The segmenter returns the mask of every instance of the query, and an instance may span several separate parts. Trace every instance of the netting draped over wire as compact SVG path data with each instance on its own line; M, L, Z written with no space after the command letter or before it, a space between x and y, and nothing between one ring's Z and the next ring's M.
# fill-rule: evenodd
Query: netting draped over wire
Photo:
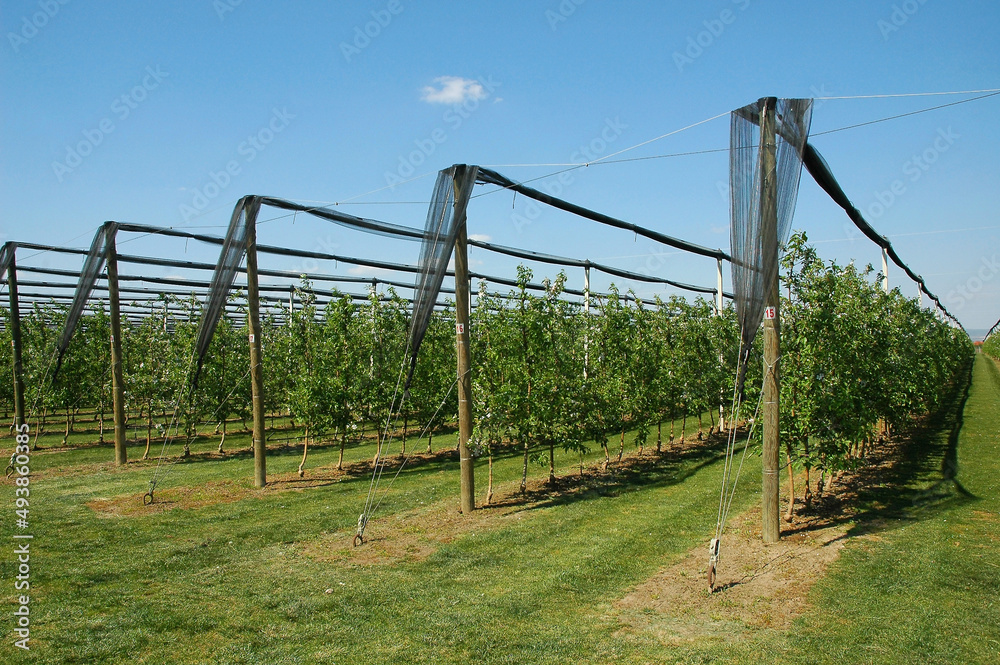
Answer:
M102 272L107 256L109 244L113 242L118 226L113 222L107 222L100 227L93 240L80 275L72 304L71 304L57 348L57 357L53 380L58 373L66 351L98 278Z
M732 280L736 306L742 332L742 349L746 352L751 346L763 318L767 289L777 275L779 258L776 248L765 246L762 236L762 200L763 192L761 136L761 116L767 97L731 112L730 179ZM776 142L775 150L777 226L778 246L787 242L790 233L801 173L803 149L807 142L811 118L812 99L778 99L775 104L774 119Z
M454 165L439 172L428 211L419 259L411 325L409 336L410 366L404 389L409 387L416 365L418 350L428 327L458 234L466 222L466 211L473 187L476 182L478 166Z
M245 254L248 229L255 223L262 202L259 196L245 196L239 200L233 211L230 222L209 288L209 292L199 325L196 346L196 369L192 384L192 391L195 386L215 329L227 303L228 297Z

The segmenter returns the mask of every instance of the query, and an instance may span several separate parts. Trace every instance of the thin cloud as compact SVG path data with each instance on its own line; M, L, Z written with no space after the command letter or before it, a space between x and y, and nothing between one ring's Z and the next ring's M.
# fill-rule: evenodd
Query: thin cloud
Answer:
M481 242L489 242L493 239L490 235L484 234L470 234L468 237L469 240L473 240Z
M484 99L487 95L486 91L478 81L452 76L442 76L433 80L438 87L426 86L422 89L421 96L422 101L434 104L447 104L452 105L461 104L467 101Z
M349 268L346 272L353 276L372 276L373 274L389 274L395 271L393 271L385 268L359 265Z

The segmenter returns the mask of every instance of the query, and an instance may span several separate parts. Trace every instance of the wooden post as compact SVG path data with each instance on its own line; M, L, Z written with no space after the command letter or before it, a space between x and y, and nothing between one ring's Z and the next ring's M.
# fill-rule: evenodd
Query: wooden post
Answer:
M113 226L108 233L106 241L107 252L106 259L110 309L112 382L115 458L116 465L121 466L127 463L125 407L122 361L120 304L116 244L116 231Z
M11 257L7 273L11 322L11 332L13 352L13 370L15 413L14 425L17 429L16 433L20 432L20 427L26 422L22 353L22 340L20 324L19 301L16 271L16 262L14 246L10 244Z
M765 285L763 409L763 435L762 534L764 543L776 542L780 539L779 516L779 408L780 384L779 371L780 337L779 285L777 269L771 282ZM775 128L775 114L776 98L770 97L762 100L761 115L761 208L762 220L761 227L764 264L777 260L779 250L777 232L777 194Z
M459 227L455 243L456 336L458 391L459 443L461 485L460 489L462 514L469 514L475 509L474 484L474 463L468 446L473 430L472 413L470 335L469 327L471 298L467 248L467 230L463 219ZM457 167L455 177L455 198L456 202L462 197L458 185L462 167Z
M261 338L256 240L256 206L252 200L243 213L247 215L246 254L248 304L247 325L249 338L252 399L254 470L254 486L262 489L266 484L266 454L264 424L264 398Z
M886 249L882 247L882 276L883 274L882 284L884 293L889 294L888 262L888 254Z

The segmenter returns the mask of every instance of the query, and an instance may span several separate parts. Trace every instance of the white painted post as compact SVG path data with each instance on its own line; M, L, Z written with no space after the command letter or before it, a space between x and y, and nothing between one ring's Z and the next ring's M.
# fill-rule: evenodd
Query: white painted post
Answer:
M716 315L721 316L724 307L723 300L723 269L722 258L717 259L717 282L716 305Z
M887 250L883 248L882 251L882 263L883 285L883 290L887 295L889 291L888 264L888 257Z

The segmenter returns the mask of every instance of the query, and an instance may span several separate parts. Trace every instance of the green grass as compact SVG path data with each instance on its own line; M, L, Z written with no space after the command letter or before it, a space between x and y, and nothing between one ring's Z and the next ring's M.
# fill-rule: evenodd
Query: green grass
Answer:
M734 645L713 638L678 649L647 636L624 633L614 602L635 586L705 542L713 527L722 466L718 450L702 447L593 486L589 491L559 497L458 535L425 558L380 565L330 563L303 555L303 548L335 532L349 538L369 485L363 474L302 491L256 493L234 502L127 517L97 516L85 502L124 495L138 497L145 491L155 461L114 469L108 446L36 453L31 497L32 569L32 651L23 655L13 648L11 611L3 612L8 643L0 645L0 662L77 663L399 663L888 662L995 662L1000 639L999 462L1000 373L994 364L979 356L970 392L915 442L908 462L883 488L874 488L851 532L878 535L850 542L827 576L813 588L812 609L787 632L763 630ZM458 460L404 468L369 531L390 537L396 517L416 506L457 506ZM249 489L253 459L235 454L224 460L192 460L172 465L161 489L229 480ZM517 488L521 457L514 451L495 462L501 497ZM733 506L735 514L757 501L759 461L752 460ZM301 448L272 450L267 463L272 475L295 471ZM8 483L0 487L0 504L11 511L0 523L0 542L11 543L14 492ZM13 609L12 556L0 556L4 606ZM308 467L336 464L337 449L331 446L311 451ZM560 476L577 472L577 454L560 454L556 462ZM371 445L350 447L347 461L370 458ZM477 468L477 496L486 491L485 462ZM435 437L435 450L454 446L454 435ZM246 436L227 439L229 451L246 446ZM215 449L215 439L196 443L194 453ZM585 458L593 464L604 456L597 446ZM532 464L532 478L544 478L548 469ZM130 459L140 458L143 445L130 445Z

